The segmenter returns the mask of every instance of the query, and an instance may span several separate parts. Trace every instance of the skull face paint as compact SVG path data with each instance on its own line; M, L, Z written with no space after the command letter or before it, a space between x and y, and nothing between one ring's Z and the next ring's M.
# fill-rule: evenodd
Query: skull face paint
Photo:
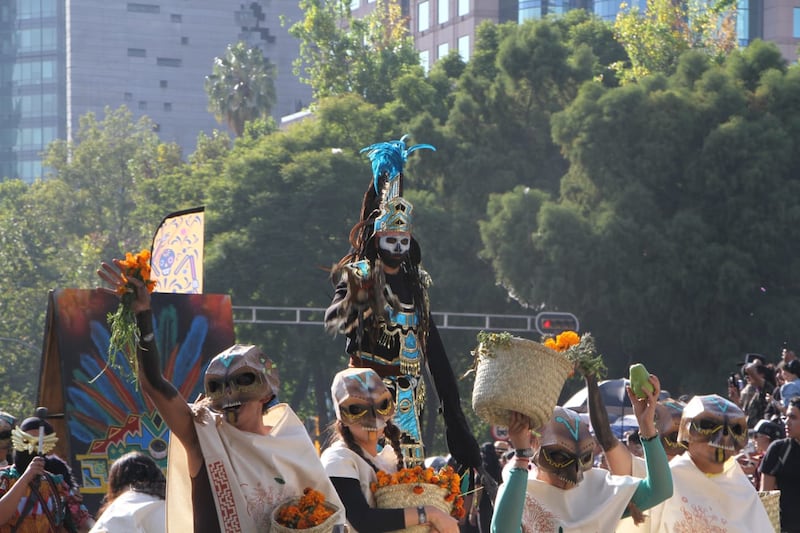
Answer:
M556 407L550 421L542 427L539 442L540 447L533 459L539 468L557 477L566 483L566 488L576 485L582 481L584 472L592 468L594 456L594 439L590 433L588 427L574 411L560 407Z
M747 431L746 416L740 408L728 400L714 394L693 397L684 409L681 420L678 437L679 442L687 443L704 443L712 449L714 462L723 463L741 449L747 441Z
M205 393L210 400L212 409L226 414L226 419L234 425L237 420L238 410L245 402L256 401L265 402L276 394L279 384L277 372L272 363L260 349L252 345L241 345L237 344L214 357L207 368L204 381Z
M337 418L347 427L357 425L367 431L378 431L383 429L394 414L395 406L392 395L382 380L374 370L367 368L348 368L336 374L332 384L331 391Z
M408 257L409 252L411 245L411 236L410 232L396 231L381 232L376 234L378 245L378 250L382 260L388 265L393 267L398 265Z

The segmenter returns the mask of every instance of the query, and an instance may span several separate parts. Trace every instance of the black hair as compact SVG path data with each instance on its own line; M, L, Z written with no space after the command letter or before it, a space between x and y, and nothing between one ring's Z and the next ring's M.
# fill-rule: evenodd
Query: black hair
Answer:
M165 499L166 480L163 473L151 456L142 452L134 451L119 457L111 466L108 477L108 491L103 500L98 516L118 497L126 491L131 490L155 496L161 499Z
M348 426L344 425L341 421L337 419L331 424L330 429L332 436L328 441L342 440L347 447L367 462L376 473L379 470L371 460L365 456L361 447L356 442L353 435ZM403 469L404 465L402 450L400 444L401 430L388 419L384 431L384 435L393 449L397 458L397 470Z

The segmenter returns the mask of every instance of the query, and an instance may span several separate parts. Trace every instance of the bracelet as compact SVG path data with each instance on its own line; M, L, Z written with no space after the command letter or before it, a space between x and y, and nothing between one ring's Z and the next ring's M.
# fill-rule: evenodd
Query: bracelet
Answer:
M649 442L654 440L659 437L659 433L656 431L652 436L648 437L642 437L640 434L640 441L645 442Z
M423 525L427 523L427 515L424 506L417 506L418 520L419 525Z
M514 452L514 456L517 458L529 458L533 457L534 453L532 448L527 448L521 449L517 448Z

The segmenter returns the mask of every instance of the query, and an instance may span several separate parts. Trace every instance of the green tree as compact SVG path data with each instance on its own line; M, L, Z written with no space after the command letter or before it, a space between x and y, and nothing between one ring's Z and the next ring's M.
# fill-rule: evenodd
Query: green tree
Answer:
M735 0L716 0L712 2L693 0L686 2L674 2L670 0L648 0L644 13L637 7L628 8L628 4L622 4L614 25L615 35L627 52L629 61L620 61L614 66L624 81L637 80L654 73L673 74L681 55L689 49L701 50L717 62L721 62L738 45L736 33L737 6Z
M640 83L611 89L594 82L583 87L573 103L553 118L553 136L571 163L557 193L521 186L493 197L481 229L485 256L490 259L500 279L520 300L545 304L548 309L577 311L584 327L593 331L614 375L623 375L629 363L643 359L673 394L724 392L724 376L747 351L776 352L781 341L792 336L798 289L791 272L798 259L784 244L798 237L799 213L792 202L800 187L797 150L797 69L779 68L761 43L734 54L720 67L699 50L682 56L672 77L653 76ZM751 91L740 73L757 82Z
M206 76L205 89L209 99L209 109L220 123L226 124L237 137L243 134L246 122L259 118L268 118L276 100L274 81L275 67L263 55L260 49L255 47L251 48L243 41L226 48L225 56L214 58L212 74Z
M374 10L362 19L353 19L350 10L350 2L346 0L300 0L300 6L305 14L304 19L291 26L288 32L300 41L300 55L295 64L295 73L311 86L315 99L352 92L361 96L368 102L379 105L385 104L393 99L393 83L411 69L419 69L419 59L397 0L377 0Z

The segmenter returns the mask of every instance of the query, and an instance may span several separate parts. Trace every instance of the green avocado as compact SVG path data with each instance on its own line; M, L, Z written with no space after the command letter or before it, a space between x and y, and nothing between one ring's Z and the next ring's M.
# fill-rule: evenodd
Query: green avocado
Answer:
M654 390L654 386L649 381L650 374L643 364L637 363L629 367L629 377L631 389L636 397L641 398L647 397L645 391L651 394Z

